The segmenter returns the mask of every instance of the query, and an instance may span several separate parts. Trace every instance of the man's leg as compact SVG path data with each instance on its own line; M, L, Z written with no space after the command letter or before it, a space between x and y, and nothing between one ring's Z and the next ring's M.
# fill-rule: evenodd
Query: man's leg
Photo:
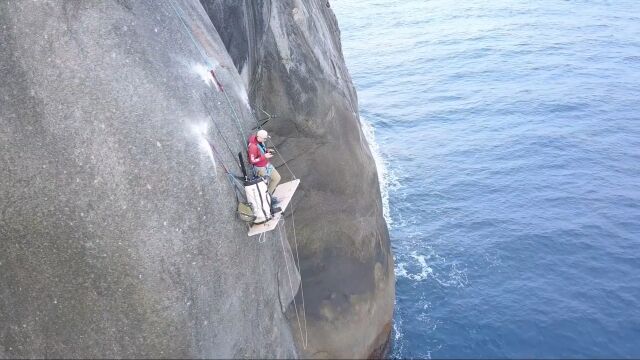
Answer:
M268 185L268 192L273 195L273 193L281 180L281 177L277 170L276 170L274 166L271 171L269 184Z

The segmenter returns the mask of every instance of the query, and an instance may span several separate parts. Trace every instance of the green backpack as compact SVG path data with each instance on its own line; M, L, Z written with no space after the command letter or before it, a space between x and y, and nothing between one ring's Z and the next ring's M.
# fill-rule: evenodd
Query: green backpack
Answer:
M253 209L250 203L243 202L239 201L238 203L237 212L238 216L241 220L245 222L252 223L256 220L256 216L254 216L254 214Z

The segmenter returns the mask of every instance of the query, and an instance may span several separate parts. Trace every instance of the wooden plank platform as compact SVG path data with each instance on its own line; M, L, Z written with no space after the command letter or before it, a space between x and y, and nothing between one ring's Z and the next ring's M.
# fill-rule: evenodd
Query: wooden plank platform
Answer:
M273 196L279 200L279 204L277 206L283 210L278 213L270 220L262 224L252 225L248 233L248 236L254 236L275 229L282 216L282 214L289 204L300 182L299 178L285 183L279 184L275 190Z

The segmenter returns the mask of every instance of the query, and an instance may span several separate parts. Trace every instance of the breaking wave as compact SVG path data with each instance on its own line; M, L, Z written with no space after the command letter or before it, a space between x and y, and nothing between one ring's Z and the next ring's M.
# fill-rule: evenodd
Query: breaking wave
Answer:
M383 207L383 214L389 228L390 230L392 228L393 220L391 216L389 202L389 190L397 187L399 184L398 180L394 173L389 169L387 160L383 157L378 144L376 141L375 129L371 123L361 116L360 121L362 131L368 144L376 165Z
M443 257L431 250L428 254L418 254L417 251L413 251L402 259L397 259L395 270L396 278L406 278L416 282L421 282L430 278L442 287L465 287L469 282L466 269L460 269L458 264L449 262Z

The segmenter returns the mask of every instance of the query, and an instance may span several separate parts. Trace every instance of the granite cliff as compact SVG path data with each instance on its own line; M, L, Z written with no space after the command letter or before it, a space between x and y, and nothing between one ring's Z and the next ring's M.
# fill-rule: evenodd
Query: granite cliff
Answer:
M393 307L394 277L387 230L383 219L375 167L358 122L356 94L342 58L336 20L327 1L216 1L206 0L126 1L0 1L0 264L0 357L361 357L381 354L388 338ZM307 325L299 329L293 298L302 317L300 275L296 270L292 218L260 242L246 236L246 226L235 218L234 196L221 165L238 172L235 156L263 110L278 116L265 124L289 168L276 161L285 182L294 174L303 181L293 202ZM211 68L226 92L221 92L208 72ZM221 154L213 154L207 143L215 144Z

